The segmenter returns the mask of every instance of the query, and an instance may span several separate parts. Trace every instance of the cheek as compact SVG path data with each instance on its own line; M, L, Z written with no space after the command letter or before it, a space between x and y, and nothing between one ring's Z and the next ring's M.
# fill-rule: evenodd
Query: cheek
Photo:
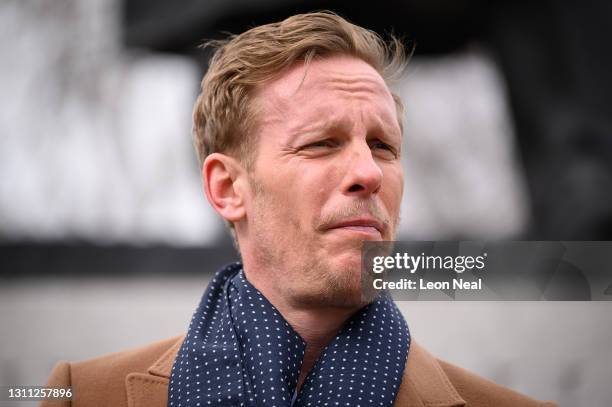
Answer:
M304 180L307 184L304 192L305 194L304 199L309 201L311 205L315 206L319 215L322 212L324 207L330 200L335 193L340 190L342 183L342 176L346 171L335 159L334 161L316 165L304 171Z
M385 203L390 211L393 213L399 212L403 195L404 182L403 177L403 171L401 167L395 167L387 169L383 176L383 194Z
M274 213L273 217L275 221L286 225L290 225L297 229L307 228L320 217L321 209L329 194L329 185L334 182L329 168L323 169L321 165L314 166L304 163L303 165L289 166L278 166L275 171L269 171L263 185L267 202L272 204Z

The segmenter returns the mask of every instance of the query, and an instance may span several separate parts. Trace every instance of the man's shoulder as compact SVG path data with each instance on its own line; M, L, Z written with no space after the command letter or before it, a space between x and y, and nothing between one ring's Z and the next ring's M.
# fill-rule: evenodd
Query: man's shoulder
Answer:
M73 375L81 376L85 376L105 374L109 376L115 376L120 377L123 373L127 374L135 372L145 373L165 354L173 347L180 343L183 336L176 336L144 345L139 347L128 349L118 352L101 356L91 359L71 363L71 370ZM168 353L168 358L172 355Z
M491 405L502 406L543 406L551 407L557 405L551 402L543 402L532 399L505 386L496 383L448 362L438 359L439 364L453 385L466 401L469 406Z
M146 378L149 382L156 381L160 384L166 385L176 353L182 342L184 336L177 336L142 346L86 360L74 362L59 362L55 367L48 380L47 385L61 387L73 387L73 405L91 405L116 406L125 405L131 383ZM40 405L45 407L45 402Z
M435 357L417 343L412 343L410 349L404 377L398 398L406 401L405 405L412 405L412 400L417 399L424 405L449 406L461 406L466 405L470 407L499 406L552 407L554 403L538 401L450 363ZM396 402L396 406L404 405Z

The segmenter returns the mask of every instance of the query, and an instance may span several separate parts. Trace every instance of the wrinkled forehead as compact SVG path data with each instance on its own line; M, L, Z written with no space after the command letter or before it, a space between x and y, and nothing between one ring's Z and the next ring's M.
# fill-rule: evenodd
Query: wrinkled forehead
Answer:
M377 71L364 61L350 57L333 57L329 58L314 60L307 66L303 63L295 64L269 87L275 91L279 97L295 97L312 90L316 91L325 88L330 88L341 91L356 91L371 92L382 96L391 95L384 81Z
M301 62L293 65L273 80L263 85L259 90L260 102L275 110L285 109L291 106L319 108L324 106L321 95L325 94L333 99L374 100L383 102L384 106L378 106L393 115L393 119L397 120L395 102L391 93L384 80L376 70L364 61L353 57L345 56L344 55L312 60L308 66Z

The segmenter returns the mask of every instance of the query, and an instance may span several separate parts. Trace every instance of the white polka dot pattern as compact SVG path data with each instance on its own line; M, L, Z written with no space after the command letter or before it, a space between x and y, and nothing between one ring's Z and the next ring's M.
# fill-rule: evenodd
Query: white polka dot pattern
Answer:
M393 302L384 292L372 303L355 314L325 349L308 375L296 398L294 395L306 344L267 299L245 279L241 263L235 263L216 273L192 319L187 335L174 363L169 388L168 407L227 406L392 406L402 378L411 337L406 322Z

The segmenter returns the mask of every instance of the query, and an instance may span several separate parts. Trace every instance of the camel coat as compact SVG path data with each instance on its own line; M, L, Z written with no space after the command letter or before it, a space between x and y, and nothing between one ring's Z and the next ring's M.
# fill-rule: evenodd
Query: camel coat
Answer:
M169 378L174 361L184 337L180 336L151 344L147 346L75 363L61 362L56 365L48 381L48 386L61 387L72 387L73 397L71 401L43 401L40 407L166 407L167 403ZM423 348L413 341L410 348L402 382L394 405L404 407L482 407L486 406L507 407L554 407L554 403L536 401L507 388L494 383L434 357Z

